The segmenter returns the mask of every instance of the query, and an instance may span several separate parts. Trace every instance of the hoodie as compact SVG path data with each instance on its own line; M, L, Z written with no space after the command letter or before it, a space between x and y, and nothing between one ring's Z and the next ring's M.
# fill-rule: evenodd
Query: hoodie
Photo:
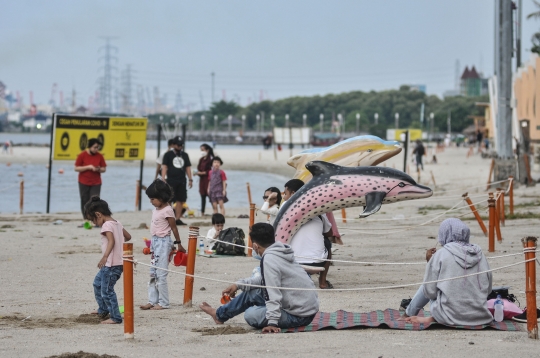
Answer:
M302 267L294 260L294 253L290 246L277 242L265 249L262 257L264 261L264 281L267 286L315 289L315 286L312 280ZM277 325L281 315L281 309L292 315L300 317L308 317L317 313L319 309L319 303L317 291L290 290L283 290L271 288L267 288L268 298L266 301L266 316L269 325ZM245 284L258 285L262 284L262 276L239 280L237 283L238 288L244 291L249 291L257 287L245 286Z
M487 307L487 297L492 289L492 276L490 272L484 274L453 280L427 284L423 284L424 295L431 300L430 306L431 314L438 323L454 326L461 325L479 325L492 323L493 317ZM470 244L463 241L451 241L447 243L433 255L426 268L424 282L449 278L489 270L489 265L480 247L474 244Z

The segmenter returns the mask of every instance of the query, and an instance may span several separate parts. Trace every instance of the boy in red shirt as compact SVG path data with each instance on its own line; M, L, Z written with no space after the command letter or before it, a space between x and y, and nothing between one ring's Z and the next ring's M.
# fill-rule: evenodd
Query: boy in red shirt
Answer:
M79 154L75 163L75 171L79 173L78 179L81 202L81 209L84 219L84 206L89 201L92 196L99 196L102 182L101 179L101 173L106 172L106 164L103 156L98 152L102 145L102 144L97 138L93 138L88 141L87 149Z

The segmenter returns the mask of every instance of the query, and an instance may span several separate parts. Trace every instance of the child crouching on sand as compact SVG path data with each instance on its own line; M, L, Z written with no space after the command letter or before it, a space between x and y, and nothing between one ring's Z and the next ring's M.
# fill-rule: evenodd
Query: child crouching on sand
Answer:
M186 252L186 250L182 247L177 227L175 221L175 215L170 203L173 197L172 188L164 181L157 179L147 188L146 193L149 198L151 203L155 208L152 213L151 230L152 237L150 249L151 253L151 264L159 268L167 269L171 258L171 251L176 243L179 251ZM169 297L167 279L168 272L151 266L150 271L150 281L148 285L148 304L139 307L143 310L159 310L169 308ZM174 234L176 241L171 241L171 231Z
M114 286L120 277L123 271L123 242L131 240L131 235L123 228L122 224L112 218L112 214L106 201L102 200L97 196L93 196L84 208L86 219L90 220L95 225L101 227L101 247L103 255L97 266L100 270L95 277L93 285L95 297L98 305L98 310L93 313L105 318L110 315L110 318L101 322L103 324L117 324L122 323L122 317L120 312L116 294L114 290Z

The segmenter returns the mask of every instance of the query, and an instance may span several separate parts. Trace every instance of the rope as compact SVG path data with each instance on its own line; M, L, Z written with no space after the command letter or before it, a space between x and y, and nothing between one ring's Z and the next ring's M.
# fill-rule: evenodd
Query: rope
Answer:
M416 265L425 264L425 262L380 262L358 261L347 260L331 259L324 259L320 258L303 256L299 255L294 255L295 257L309 259L314 260L331 262L348 263L356 264L373 265ZM486 257L488 259L493 259L506 257L520 255L527 252L539 252L537 251L531 251L531 249L525 248L522 252L511 254L502 255L498 256ZM226 244L246 249L251 249L248 246L231 243L216 239L207 239L209 240ZM198 236L198 238L206 238L203 236Z
M496 268L475 273L464 275L438 280L406 284L385 286L371 287L349 288L337 289L340 291L357 291L378 290L400 288L436 283L460 279L483 274L500 270L525 263L532 261L536 261L534 258ZM238 284L236 282L205 277L197 275L184 273L155 266L139 262L136 260L130 260L125 258L122 260L134 263L135 265L139 264L172 273L177 273L186 276L211 281L229 284ZM326 289L314 288L293 288L289 287L267 286L248 284L240 284L247 287L286 290L305 291L330 291Z
M453 189L442 192L442 193L446 193L456 191L461 191L473 189L483 187L487 185L485 184L483 185L474 186L470 187L461 189ZM510 179L507 179L503 180L497 181L489 184L490 186L496 184L506 182L512 180ZM434 194L436 194L435 192Z

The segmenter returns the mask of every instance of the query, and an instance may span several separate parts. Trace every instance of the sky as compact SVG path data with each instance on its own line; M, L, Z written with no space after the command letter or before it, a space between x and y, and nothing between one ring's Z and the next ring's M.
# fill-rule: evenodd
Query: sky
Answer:
M301 0L244 1L236 0L200 0L196 1L162 0L146 1L80 0L14 1L0 0L0 80L13 92L18 91L26 103L32 90L35 103L49 103L53 82L67 99L75 88L77 104L86 105L98 88L98 78L102 75L104 35L112 37L111 44L117 48L117 70L113 72L120 86L120 72L130 65L133 70L132 83L134 103L136 87L151 91L157 86L169 105L174 105L176 96L180 92L184 109L198 110L203 106L208 107L212 100L211 73L215 73L214 100L234 100L244 106L261 98L273 100L293 96L320 95L358 90L367 91L399 88L401 84L425 84L429 94L441 95L446 90L454 89L456 60L460 60L461 68L474 65L488 76L493 73L493 44L494 0L378 0L341 0L337 1ZM528 60L531 35L540 29L540 20L526 20L526 15L536 10L532 0L523 0L523 58Z

